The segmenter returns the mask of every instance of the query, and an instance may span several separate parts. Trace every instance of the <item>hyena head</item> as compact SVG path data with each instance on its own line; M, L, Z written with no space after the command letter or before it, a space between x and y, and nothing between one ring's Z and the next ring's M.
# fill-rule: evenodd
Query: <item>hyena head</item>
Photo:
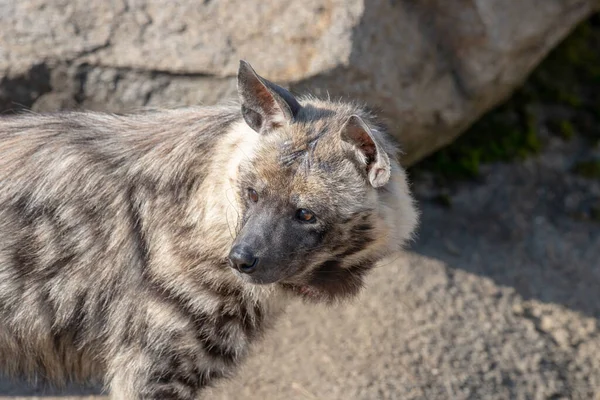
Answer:
M237 233L229 254L230 265L241 278L253 284L274 284L308 299L330 301L354 295L361 288L365 274L379 260L400 247L411 236L417 222L417 215L403 170L395 159L396 150L370 114L355 105L307 98L297 99L288 91L257 75L250 65L242 60L238 76L238 88L247 134L254 137L244 149L243 156L235 173L234 188L237 192L239 217Z

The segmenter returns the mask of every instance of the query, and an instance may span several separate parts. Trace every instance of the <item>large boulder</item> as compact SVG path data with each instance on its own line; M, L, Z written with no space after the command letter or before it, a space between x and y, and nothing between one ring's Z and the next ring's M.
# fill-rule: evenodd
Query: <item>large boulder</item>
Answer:
M235 75L240 58L248 60L260 74L299 92L309 90L317 94L358 99L382 111L404 150L404 163L408 165L451 141L480 115L508 96L552 47L579 22L599 7L597 0L306 0L299 2L284 0L263 1L257 0L106 0L0 0L0 112L24 107L39 111L80 108L121 112L147 107L214 103L235 94Z

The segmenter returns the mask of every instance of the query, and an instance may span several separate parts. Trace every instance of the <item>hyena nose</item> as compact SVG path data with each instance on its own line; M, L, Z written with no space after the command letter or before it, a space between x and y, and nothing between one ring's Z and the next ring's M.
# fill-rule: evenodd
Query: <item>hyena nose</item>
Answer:
M244 247L237 245L239 246L234 246L230 252L229 257L232 265L239 271L246 274L251 273L255 270L258 264L258 259L254 255L248 248Z

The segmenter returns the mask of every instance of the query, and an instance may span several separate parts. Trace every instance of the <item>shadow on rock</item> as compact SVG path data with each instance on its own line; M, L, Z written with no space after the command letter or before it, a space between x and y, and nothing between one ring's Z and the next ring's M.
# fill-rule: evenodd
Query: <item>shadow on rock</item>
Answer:
M561 148L550 149L538 158L515 164L490 166L484 175L484 183L460 183L452 194L445 198L446 207L438 205L422 198L433 198L430 194L421 196L422 219L420 233L413 250L421 254L441 260L449 266L450 270L459 269L491 279L499 285L514 288L525 300L534 299L547 303L554 303L595 318L600 317L600 303L597 298L600 291L600 221L594 220L592 212L600 200L600 182L575 176L569 172L577 157L581 156L581 148L574 146L566 150L563 144Z

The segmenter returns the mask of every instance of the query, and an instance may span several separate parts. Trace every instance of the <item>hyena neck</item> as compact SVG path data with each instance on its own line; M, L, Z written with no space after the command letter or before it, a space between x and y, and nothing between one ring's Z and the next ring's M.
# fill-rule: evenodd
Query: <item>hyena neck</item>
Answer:
M159 243L153 256L156 263L153 269L156 278L172 292L176 292L192 301L198 296L214 295L213 299L222 299L234 294L238 301L253 303L272 310L279 310L283 300L273 287L261 287L244 282L234 274L227 262L227 256L235 237L238 207L238 190L235 180L240 162L251 153L259 135L246 125L238 111L237 117L220 132L204 132L210 135L212 151L197 158L198 165L189 164L191 173L186 181L173 187L168 187L170 200L154 210L155 215L148 219L159 222L152 230L160 234L160 240L150 240L151 246ZM206 300L212 304L220 303Z
M202 162L202 170L203 180L195 189L195 194L190 197L187 215L200 229L198 234L211 256L220 260L226 260L229 251L234 240L239 208L239 196L236 181L236 177L240 162L251 152L258 135L245 125L240 115L238 120L232 123L220 137L216 138L213 144L215 151Z
M198 209L202 210L200 226L204 229L202 235L209 238L214 245L210 246L215 256L221 260L226 260L234 240L238 227L240 207L239 186L237 178L241 161L251 157L260 135L250 128L241 118L233 123L225 134L219 141L217 146L219 150L211 160L207 177L200 191L202 195ZM229 267L223 271L224 275L223 279L233 279L232 284L236 285L256 301L262 301L270 298L279 297L274 292L274 288L258 286L246 283L235 275Z
M392 164L392 176L389 183L383 191L379 194L380 198L380 208L379 212L381 220L384 221L386 234L384 235L386 246L386 251L388 255L402 250L407 243L414 239L415 235L415 230L418 224L419 213L414 200L410 194L409 183L405 172L395 160Z

